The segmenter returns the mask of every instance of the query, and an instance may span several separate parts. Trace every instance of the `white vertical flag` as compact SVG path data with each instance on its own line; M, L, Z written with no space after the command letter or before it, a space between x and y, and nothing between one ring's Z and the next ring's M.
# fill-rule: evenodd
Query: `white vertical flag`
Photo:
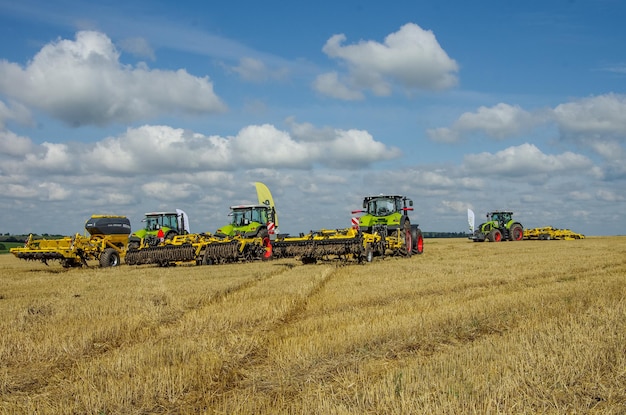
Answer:
M475 228L475 217L474 212L470 209L469 208L467 212L468 214L468 223L470 232L473 233Z

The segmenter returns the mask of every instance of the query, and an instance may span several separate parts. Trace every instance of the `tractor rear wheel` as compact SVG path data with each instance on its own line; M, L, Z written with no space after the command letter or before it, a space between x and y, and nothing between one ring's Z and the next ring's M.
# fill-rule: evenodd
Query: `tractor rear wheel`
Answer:
M502 239L502 234L500 230L498 229L494 229L489 233L488 238L490 242L500 242Z
M404 239L403 250L402 254L410 257L412 255L413 245L412 231L411 228L410 221L407 219L403 221L402 229L403 227Z
M414 231L412 235L413 242L413 246L412 253L415 254L423 254L424 244L423 236L421 231L418 227L417 229L414 229Z
M509 239L512 241L519 241L523 239L523 229L521 225L519 224L514 224L510 227L509 234Z
M111 248L106 248L100 256L99 261L101 267L114 267L120 265L120 255L115 249Z

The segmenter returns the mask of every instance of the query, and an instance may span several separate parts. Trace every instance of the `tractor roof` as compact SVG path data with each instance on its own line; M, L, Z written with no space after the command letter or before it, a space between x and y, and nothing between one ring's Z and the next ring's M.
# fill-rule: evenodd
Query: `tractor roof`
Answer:
M230 208L231 210L244 209L259 208L270 209L270 207L266 205L260 204L251 204L249 205L241 205L231 206Z
M145 215L146 217L151 216L157 216L172 215L176 215L179 213L173 212L148 212L150 213L145 213Z
M402 195L387 195L382 194L378 195L366 196L365 199L368 200L379 198L388 198L395 199L399 198L402 199L407 198L406 196Z

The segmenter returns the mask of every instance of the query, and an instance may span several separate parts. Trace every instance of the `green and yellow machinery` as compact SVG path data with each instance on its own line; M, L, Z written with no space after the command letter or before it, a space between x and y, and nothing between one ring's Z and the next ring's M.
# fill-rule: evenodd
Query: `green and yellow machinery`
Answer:
M230 207L231 211L229 215L232 219L230 223L216 230L215 236L220 237L232 237L237 235L245 238L264 237L268 237L273 240L278 232L278 219L272 195L266 185L260 182L256 182L255 185L257 193L258 204L238 205Z
M542 227L527 229L524 230L524 239L531 240L567 240L584 239L585 235L573 232L569 229L561 229L555 228L551 226Z
M494 211L486 213L487 221L480 224L473 234L468 237L476 242L483 242L487 240L491 242L510 241L521 241L524 237L522 224L512 219L513 212L509 211Z
M418 225L411 225L407 212L412 210L412 200L402 196L380 196L366 197L364 202L365 214L361 219L363 226L359 226L359 219L353 218L353 227L332 230L323 229L293 236L278 233L276 210L268 188L261 183L257 183L258 205L240 205L231 207L231 214L234 219L230 224L221 228L214 234L207 233L178 235L155 246L144 244L128 251L125 262L130 265L155 264L165 266L194 261L198 265L277 258L298 258L304 263L314 263L321 260L355 260L359 262L370 262L375 256L410 256L414 253L422 254L423 250L423 237ZM386 204L391 203L387 212L374 210Z
M183 211L179 209L175 209L175 211L155 212L145 213L144 217L141 221L146 224L143 228L136 231L130 236L129 241L130 248L135 249L141 246L156 246L165 240L171 240L174 236L188 234L189 232L189 223L187 214Z
M98 260L101 267L118 266L126 254L131 230L130 220L126 217L114 215L93 215L85 222L85 228L89 235L76 234L59 239L34 239L31 234L23 247L13 248L9 251L19 259L40 261L47 265L49 261L58 260L64 268L88 266L87 260Z
M358 219L358 227L363 233L378 234L384 238L388 237L395 238L395 240L404 239L405 254L409 256L412 254L422 254L424 246L422 233L417 224L412 224L408 214L409 211L413 211L413 201L405 196L389 194L390 195L381 194L373 196L366 196L363 201L362 210L354 210L352 214L363 213ZM391 245L396 244L393 240Z
M318 260L339 259L345 260L354 259L360 262L371 262L373 257L396 256L409 256L423 253L424 245L422 233L417 224L412 225L408 213L413 210L413 201L405 196L397 195L378 195L376 196L366 196L363 201L363 210L354 210L351 214L364 213L360 218L352 217L352 227L344 229L311 231L307 234L280 237L273 241L273 253L275 257L299 257L303 263L314 263Z
M244 205L232 206L230 215L233 219L231 223L218 229L215 234L207 233L194 234L183 232L156 241L152 238L144 238L141 243L132 244L125 258L125 263L131 265L156 264L160 266L167 266L190 262L194 262L199 265L205 265L238 261L265 260L272 258L272 248L271 239L275 237L277 228L277 216L272 196L266 185L256 181L257 197L259 201L259 205Z

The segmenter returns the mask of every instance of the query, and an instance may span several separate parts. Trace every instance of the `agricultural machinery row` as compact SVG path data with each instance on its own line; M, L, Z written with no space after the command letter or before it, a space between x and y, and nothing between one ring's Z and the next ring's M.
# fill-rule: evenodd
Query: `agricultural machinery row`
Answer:
M488 241L493 242L510 241L533 240L566 240L585 239L584 235L572 231L568 229L560 229L549 226L529 229L524 229L521 223L512 218L514 212L508 211L493 211L486 214L487 220L475 228L474 223L475 219L473 210L468 209L468 222L471 234L468 238L476 242L481 242Z
M323 229L297 235L279 234L278 229L278 217L271 193L263 183L256 182L258 204L230 206L230 223L217 229L215 233L190 233L188 215L180 209L170 212L148 212L142 221L144 227L131 234L130 220L125 216L107 215L94 215L86 221L85 228L89 235L76 235L55 240L29 238L23 247L11 249L11 253L20 259L40 261L46 264L52 260L59 260L64 267L87 266L88 260L97 260L102 267L116 266L122 263L133 265L155 264L161 266L169 266L184 263L193 263L200 265L281 258L296 258L307 264L323 260L351 260L359 262L371 262L375 257L396 256L409 257L423 252L424 244L422 233L418 225L411 223L408 212L413 210L413 200L401 195L381 195L364 197L362 209L353 211L353 226L348 228L331 230Z

